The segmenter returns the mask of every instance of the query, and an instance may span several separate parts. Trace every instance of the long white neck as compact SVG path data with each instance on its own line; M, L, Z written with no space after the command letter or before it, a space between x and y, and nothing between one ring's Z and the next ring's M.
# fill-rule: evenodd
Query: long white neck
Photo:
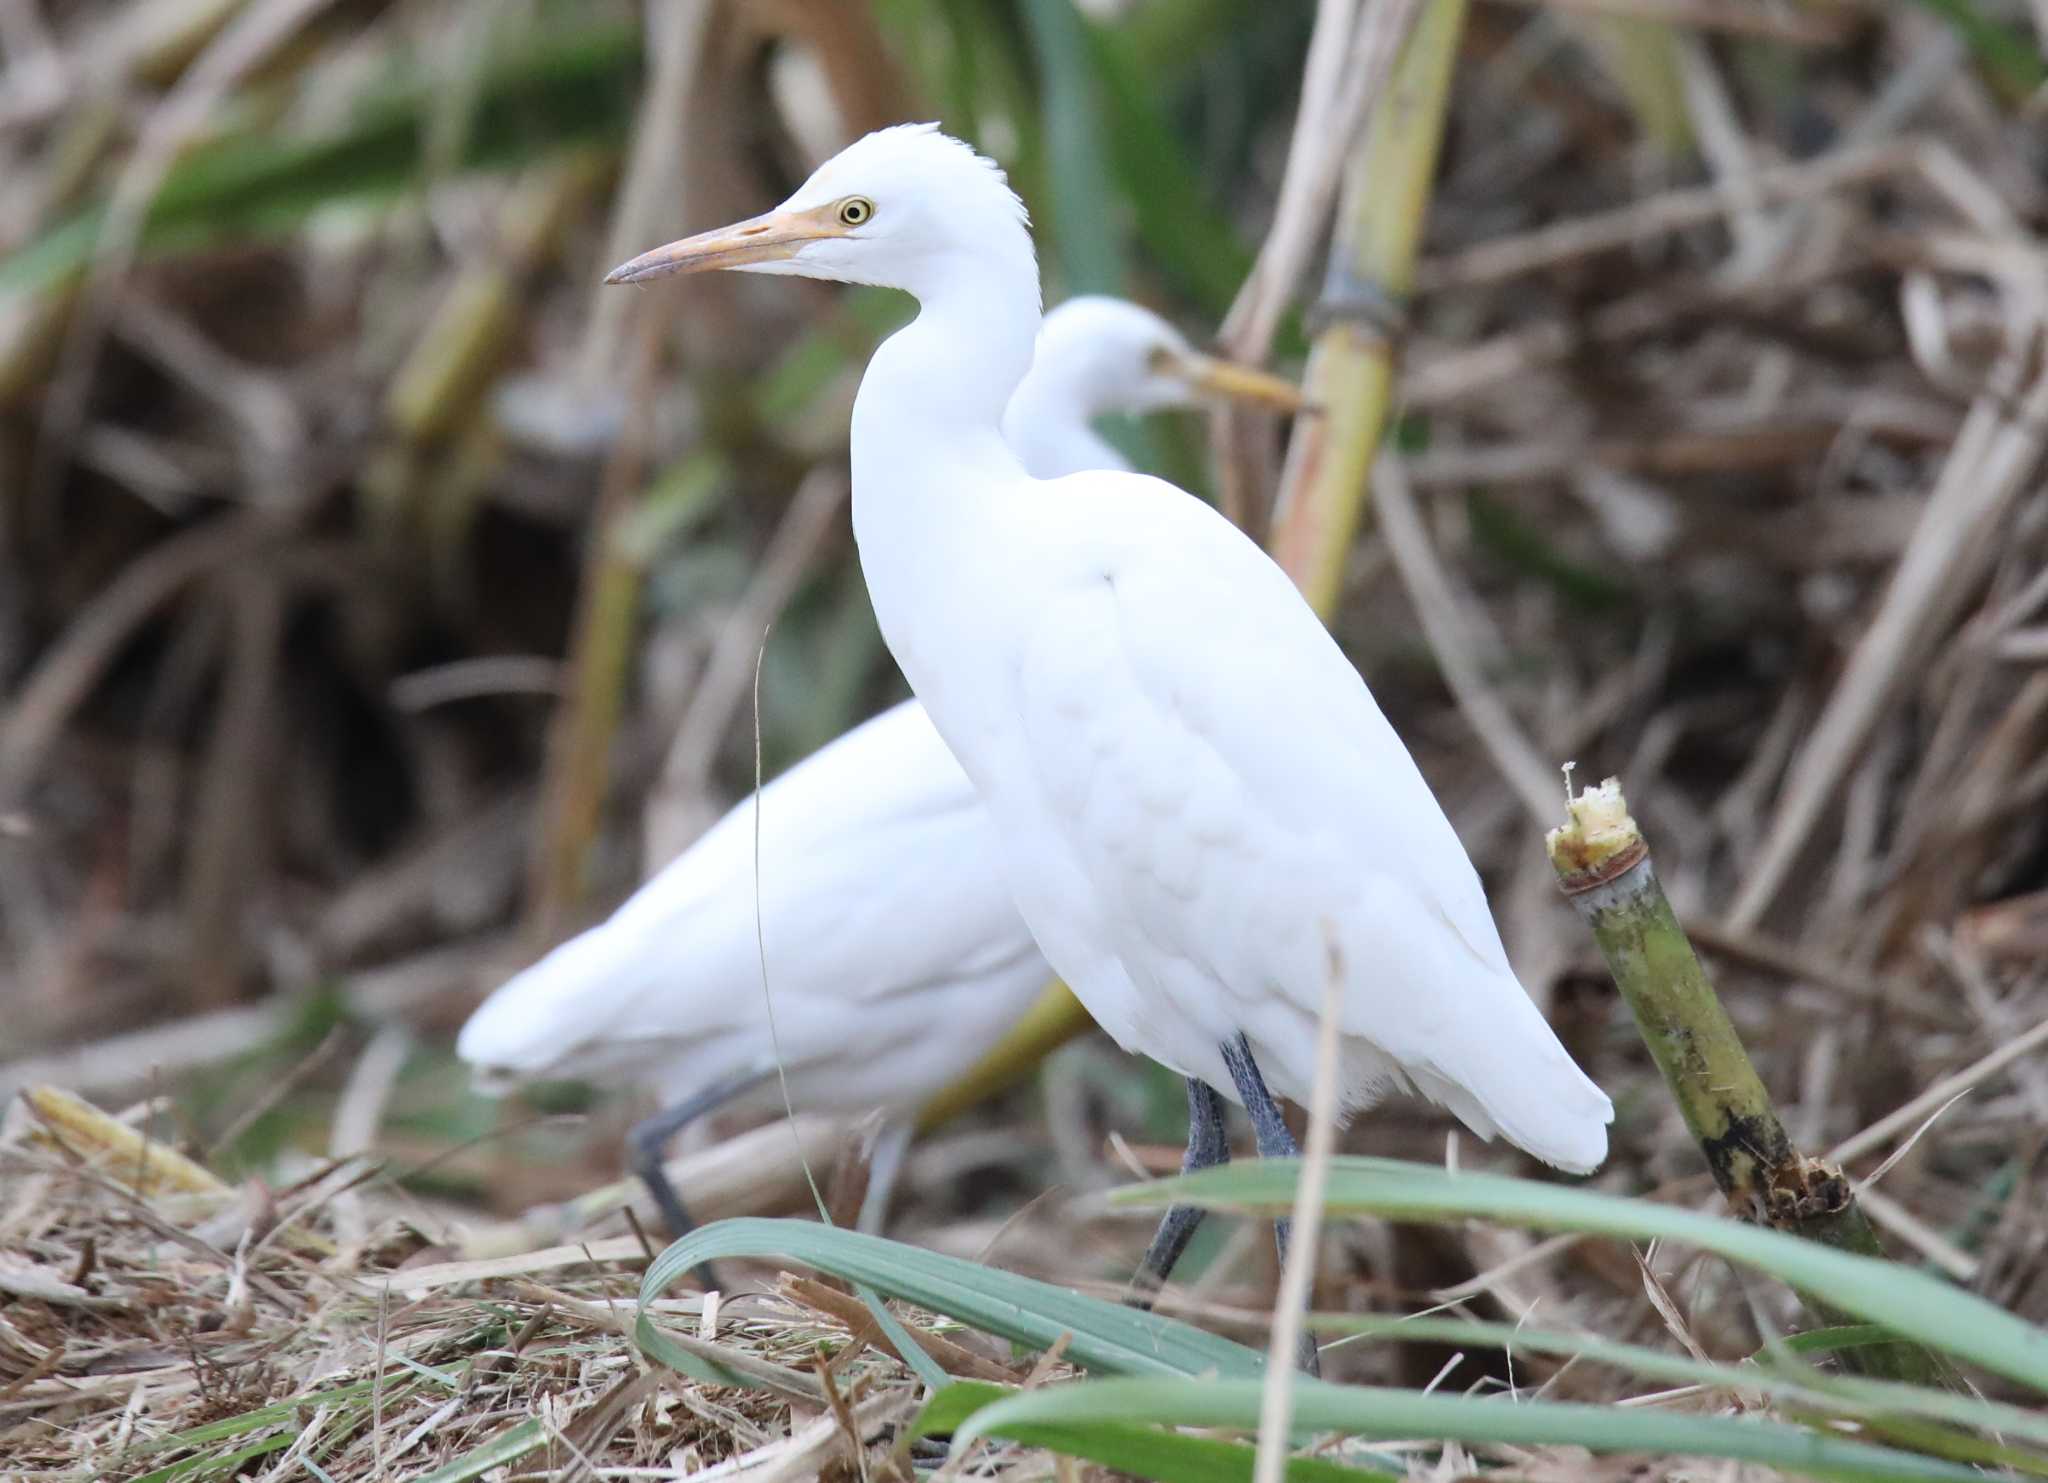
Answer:
M1025 253L956 258L934 272L916 290L921 306L916 320L889 338L875 353L862 380L852 415L851 444L856 505L877 502L862 493L893 499L904 471L950 463L964 454L979 459L994 458L1021 473L1001 437L1003 413L1029 369L1039 322L1036 270L1026 242Z
M949 709L957 727L975 725L960 712L974 704L958 678L938 682L953 703L940 707L927 692L962 631L999 620L1001 576L1013 554L1002 535L1032 490L1026 471L1000 432L1003 411L1029 367L1039 321L1035 262L1020 226L1020 249L933 261L916 287L921 313L877 350L863 379L852 415L853 526L862 566L883 636L910 681L946 733Z
M1088 391L1041 342L1037 359L1008 404L1003 421L1004 435L1033 477L1048 479L1090 469L1127 469L1128 461L1089 424L1090 410L1095 403Z

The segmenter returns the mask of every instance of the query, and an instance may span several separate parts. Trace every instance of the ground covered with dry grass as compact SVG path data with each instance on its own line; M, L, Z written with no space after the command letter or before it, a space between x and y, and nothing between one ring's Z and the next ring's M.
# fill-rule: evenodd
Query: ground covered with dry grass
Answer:
M230 1184L134 1126L64 1094L42 1088L18 1101L0 1140L11 1203L0 1227L0 1447L11 1479L364 1478L909 1477L943 1464L953 1476L1044 1476L1046 1453L1001 1442L948 1450L916 1425L930 1394L846 1286L755 1263L728 1263L716 1294L686 1291L646 1301L643 1313L696 1355L726 1366L735 1384L708 1383L644 1360L631 1338L651 1247L639 1230L491 1257L464 1254L464 1228L443 1225L385 1185L375 1160L338 1159L288 1188ZM1647 1327L1699 1356L1728 1342L1705 1317L1727 1299L1700 1264L1558 1241L1536 1245L1430 1227L1427 1233L1493 1265L1479 1280L1434 1295L1433 1311L1507 1312L1609 1338ZM1567 1445L1463 1447L1424 1440L1370 1444L1327 1436L1308 1456L1423 1477L1607 1478L1777 1476L1733 1462L1651 1469ZM1454 1359L1440 1364L1430 1385L1726 1415L1768 1414L1769 1396L1690 1386L1651 1388L1540 1350L1501 1353L1505 1375L1474 1374ZM895 1315L917 1345L955 1379L1031 1389L1073 1377L1061 1338L1047 1354L1028 1353L900 1304ZM1254 1331L1263 1321L1256 1293L1200 1283L1173 1305L1209 1327ZM1356 1230L1329 1252L1339 1272L1362 1262ZM1325 1369L1361 1369L1336 1344L1325 1350ZM998 1234L1003 1252L1031 1246L1029 1235ZM1351 1292L1345 1305L1362 1312L1375 1294ZM1379 1292L1400 1310L1419 1295Z
M0 1155L11 1193L0 1287L10 1301L1 1325L0 1444L11 1477L287 1477L478 1476L484 1470L434 1472L452 1459L495 1457L522 1473L554 1475L569 1463L695 1471L748 1452L789 1458L799 1473L846 1455L849 1443L772 1392L710 1392L639 1364L622 1337L622 1314L632 1312L635 1261L546 1253L479 1280L453 1270L414 1222L386 1214L344 1249L335 1209L372 1171L352 1159L297 1187L232 1189L165 1149L66 1106L15 1128ZM708 1316L699 1296L659 1304L664 1319L717 1334L721 1347L774 1364L807 1367L826 1355L842 1397L879 1446L907 1408L874 1403L901 1378L794 1287L739 1295Z
M643 1364L624 1335L648 1252L615 1179L628 1099L557 1087L505 1109L471 1098L446 1046L470 1006L545 941L612 903L750 782L757 738L770 773L901 691L867 610L844 519L845 412L859 365L900 306L859 294L708 280L689 299L598 293L602 268L651 243L769 205L839 133L931 115L1002 155L1035 211L1050 294L1110 289L1214 326L1273 226L1310 17L1252 3L1115 5L1083 25L1061 6L993 5L983 26L928 0L833 8L708 2L704 31L644 32L635 6L134 3L9 6L0 22L0 990L8 1119L0 1178L0 1476L33 1478L665 1476L745 1458L749 1476L877 1475L936 1462L907 1441L916 1382L839 1290L740 1259L715 1313L678 1288L663 1321L767 1367L784 1391L709 1386ZM1519 972L1618 1111L1603 1190L1707 1209L1718 1203L1693 1143L1540 847L1564 802L1558 763L1622 777L1669 889L1798 1145L1844 1165L1892 1253L2035 1323L2048 1322L2048 474L2048 157L2039 6L1716 4L1473 6L1465 27L1392 397L1397 475L1333 558L1345 581L1332 621L1479 862ZM1150 1218L1104 1205L1102 1189L1178 1166L1178 1088L1087 1039L1026 1086L929 1135L912 1155L894 1236L1113 1298ZM1314 1305L1347 1314L1448 1310L1734 1361L1801 1320L1786 1294L1686 1248L1362 1217L1327 1230ZM1764 1404L1503 1349L1372 1339L1328 1350L1333 1379L1723 1413ZM803 1122L686 1152L677 1173L702 1214L787 1213L858 1205L862 1131ZM1178 420L1127 432L1140 455L1271 531L1285 431ZM1247 1219L1196 1249L1175 1312L1256 1344L1274 1290L1270 1245ZM1360 1120L1347 1150L1536 1173L1405 1101ZM1440 1476L1659 1477L1558 1446L1386 1453ZM1039 1361L925 1313L980 1379L1032 1380ZM977 1449L967 1472L1051 1472L1048 1453L1001 1444ZM1328 312L1280 324L1276 359L1295 368ZM154 1141L130 1143L44 1086L90 1098Z

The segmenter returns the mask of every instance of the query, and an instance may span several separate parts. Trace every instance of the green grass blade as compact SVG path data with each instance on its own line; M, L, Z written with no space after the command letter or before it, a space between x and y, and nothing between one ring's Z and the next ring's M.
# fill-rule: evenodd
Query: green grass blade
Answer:
M1649 1379L1754 1392L1805 1408L1852 1414L1859 1418L1906 1414L1936 1419L2048 1443L2048 1416L1931 1387L1823 1374L1808 1368L1790 1375L1772 1366L1766 1354L1735 1364L1711 1362L1591 1335L1456 1318L1393 1318L1311 1314L1309 1320L1318 1331L1408 1342L1436 1342L1490 1349L1574 1356ZM1870 1325L1868 1333L1889 1338L1883 1329ZM1820 1331L1839 1335L1865 1329Z
M295 1425L297 1415L322 1405L338 1405L358 1401L373 1394L375 1381L365 1380L342 1386L312 1392L190 1428L165 1437L137 1439L132 1448L137 1452L159 1451L174 1447L194 1447L244 1434L270 1425ZM386 1398L403 1396L412 1388L408 1383L387 1381Z
M1982 1479L1975 1469L1770 1422L1601 1406L1423 1394L1411 1390L1339 1386L1303 1379L1296 1382L1293 1421L1298 1428L1380 1439L1427 1437L1471 1444L1572 1445L1599 1452L1716 1457L1758 1463L1833 1483L1940 1483ZM1081 1382L1019 1393L976 1412L955 1429L955 1448L979 1435L1010 1435L1013 1428L1143 1423L1256 1430L1262 1386L1247 1380L1119 1379Z
M868 1308L884 1335L895 1348L897 1353L933 1392L949 1388L953 1379L930 1356L905 1327L887 1308L880 1296L865 1283L855 1286L855 1293Z
M1530 1328L1510 1324L1458 1318L1393 1317L1311 1314L1308 1319L1318 1333L1351 1335L1366 1339L1438 1343L1482 1349L1574 1356L1641 1377L1678 1384L1698 1384L1724 1389L1744 1389L1813 1404L1826 1404L1830 1398L1821 1391L1767 1372L1754 1363L1728 1364L1703 1361L1634 1344L1610 1341L1588 1334Z
M281 234L294 229L316 210L338 201L382 199L397 195L421 180L436 86L424 83L386 92L360 109L351 126L321 138L280 140L267 134L230 139L197 151L170 171L148 212L141 245L145 251L191 250L232 238ZM641 66L637 33L607 28L579 36L543 39L488 66L457 163L468 169L505 168L571 146L622 136L631 118ZM95 204L70 217L0 263L0 290L41 291L80 270L95 249L105 209Z
M652 1322L643 1307L636 1324L633 1340L643 1353L675 1371L707 1385L771 1391L810 1403L823 1404L826 1398L821 1384L813 1377L723 1346L661 1328ZM649 1299L643 1288L642 1305Z
M205 1470L205 1476L235 1477L246 1464L256 1459L287 1448L295 1438L296 1431L286 1431L234 1451L220 1454L204 1454L177 1462L132 1479L130 1483L166 1483Z
M1922 1272L1885 1261L1849 1254L1727 1219L1567 1186L1376 1159L1340 1158L1331 1167L1327 1199L1330 1211L1368 1213L1395 1219L1487 1218L1548 1230L1575 1231L1634 1240L1665 1239L1684 1242L1753 1267L1842 1310L2048 1394L2048 1334L1986 1301ZM1120 1205L1163 1205L1179 1201L1273 1212L1290 1208L1298 1167L1294 1161L1260 1160L1117 1191L1110 1198Z
M1093 27L1087 36L1108 120L1105 142L1109 161L1134 214L1137 231L1149 254L1212 320L1222 318L1251 264L1252 254L1238 238L1182 144L1182 137L1160 105L1152 83L1127 38L1111 27Z
M531 1419L512 1427L481 1446L418 1479L415 1483L467 1483L489 1471L518 1459L546 1442L546 1433L539 1419Z
M1025 0L1023 10L1041 78L1041 114L1045 136L1047 189L1051 199L1051 231L1068 293L1122 293L1127 274L1107 164L1108 147L1102 106L1090 60L1089 28L1070 0Z
M666 1248L644 1274L635 1337L643 1349L669 1364L646 1308L688 1269L703 1261L729 1257L771 1258L798 1262L1022 1344L1041 1349L1068 1334L1068 1356L1086 1368L1119 1374L1258 1376L1265 1367L1262 1353L1174 1320L1021 1276L870 1235L799 1220L744 1218L711 1223L690 1233Z
M1799 1354L1825 1354L1889 1342L1892 1336L1879 1324L1855 1324L1816 1329L1791 1336L1784 1341L1785 1347Z
M1101 1464L1123 1473L1170 1483L1243 1483L1254 1475L1255 1450L1243 1443L1171 1432L1134 1423L1102 1421L1072 1424L1051 1423L1007 1428L1000 1434L1010 1440ZM913 1436L945 1435L956 1431L968 1417L1021 1392L1012 1388L979 1382L959 1382L930 1402L914 1424ZM1291 1458L1285 1475L1298 1483L1354 1483L1363 1478L1394 1478L1401 1474L1336 1464L1318 1458Z

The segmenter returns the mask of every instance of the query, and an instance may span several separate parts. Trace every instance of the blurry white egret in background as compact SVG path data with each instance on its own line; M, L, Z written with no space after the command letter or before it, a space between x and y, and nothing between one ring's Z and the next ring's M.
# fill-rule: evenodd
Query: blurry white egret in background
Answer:
M1030 364L1040 317L1036 258L1023 209L996 166L927 124L871 133L825 163L777 210L657 249L613 271L614 283L720 267L876 284L910 291L921 312L872 356L852 414L853 522L864 572L887 645L993 815L1020 911L1045 954L1104 1030L1188 1078L1191 1168L1226 1159L1219 1093L1244 1102L1266 1156L1296 1151L1270 1089L1306 1103L1330 958L1341 966L1341 1102L1348 1113L1403 1083L1448 1107L1482 1138L1499 1134L1557 1167L1588 1172L1605 1158L1611 1103L1573 1062L1513 975L1475 870L1433 795L1358 675L1280 568L1217 512L1159 480L1119 471L1034 480L1000 433L1004 411ZM1176 1209L1163 1219L1140 1276L1168 1273L1200 1216Z
M456 1048L487 1092L546 1077L652 1083L663 1108L631 1130L628 1155L676 1235L689 1229L689 1215L662 1170L662 1148L685 1123L729 1102L765 1110L781 1106L780 1062L795 1109L857 1115L879 1107L893 1116L875 1148L862 1226L876 1226L916 1109L992 1047L1028 1008L1052 975L1011 901L991 819L921 708L907 701L866 722L780 775L760 792L757 865L755 796L743 801L601 923L564 943L497 990L464 1025Z
M1293 383L1269 373L1197 353L1177 330L1158 315L1125 299L1102 295L1083 295L1067 300L1045 316L1028 373L1011 398L1002 421L1003 433L1029 473L1044 480L1087 470L1127 469L1127 461L1092 425L1094 419L1108 413L1137 414L1187 406L1205 395L1259 403L1281 410L1298 410L1302 398Z
M603 922L560 946L497 990L464 1025L457 1048L487 1092L542 1078L647 1079L660 1092L664 1108L632 1130L629 1155L677 1235L689 1225L686 1209L662 1172L662 1147L687 1121L738 1098L762 1108L780 1106L779 1059L796 1110L853 1114L882 1108L890 1119L875 1149L862 1226L877 1229L916 1111L988 1053L1053 977L1016 910L1001 868L1002 843L978 796L916 701L889 709L791 768L763 789L757 869L753 799L744 800ZM1299 399L1290 382L1200 355L1160 316L1127 301L1090 295L1048 315L1039 351L1007 424L1031 468L1050 476L1123 462L1089 424L1093 416L1187 405L1206 391L1288 406Z

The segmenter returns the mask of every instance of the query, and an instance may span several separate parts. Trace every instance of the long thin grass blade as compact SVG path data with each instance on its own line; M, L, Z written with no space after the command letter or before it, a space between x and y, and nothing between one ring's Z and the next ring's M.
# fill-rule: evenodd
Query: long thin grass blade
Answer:
M1238 1442L1168 1431L1139 1424L1108 1421L1068 1424L1023 1425L1003 1433L1012 1440L1098 1463L1121 1472L1169 1483L1242 1483L1253 1476L1254 1448ZM914 1425L914 1435L947 1435L978 1411L1020 1393L1010 1388L979 1382L960 1382L928 1404ZM1362 1478L1401 1476L1381 1470L1336 1464L1317 1458L1290 1458L1285 1476L1297 1483L1353 1483Z
M1067 1355L1085 1367L1114 1374L1259 1376L1265 1360L1257 1351L1174 1320L1028 1278L866 1234L798 1220L745 1218L711 1223L683 1237L662 1252L643 1277L635 1339L644 1350L669 1363L661 1330L652 1322L647 1307L685 1272L702 1261L734 1257L775 1258L801 1263L1026 1345L1044 1349L1067 1334Z
M145 251L192 250L237 238L279 235L298 228L314 211L337 201L393 197L417 183L425 166L436 90L425 84L390 91L364 105L354 125L323 137L281 140L267 133L232 138L196 152L171 170L148 213L141 244ZM467 169L505 168L566 148L624 136L641 59L637 34L620 29L593 30L583 37L555 38L487 65L456 163ZM94 251L105 209L97 203L82 210L0 262L0 290L45 291L80 270Z
M1846 1253L1742 1223L1649 1202L1496 1175L1459 1172L1383 1159L1345 1158L1332 1163L1328 1208L1398 1219L1487 1218L1549 1230L1571 1230L1635 1240L1665 1239L1684 1242L1764 1271L1838 1308L2048 1394L2048 1332L1925 1273L1882 1260ZM1293 1161L1262 1160L1115 1191L1110 1198L1117 1204L1152 1206L1179 1202L1274 1211L1287 1209L1299 1169Z
M1116 28L1091 27L1088 40L1108 123L1103 143L1142 242L1152 257L1208 314L1221 318L1250 265L1253 255L1237 237L1156 96L1155 87L1127 38Z
M1023 9L1042 79L1047 180L1058 262L1070 293L1117 293L1123 291L1128 272L1109 175L1103 109L1090 63L1086 23L1069 0L1028 0Z
M946 1388L952 1383L951 1378L926 1351L902 1323L889 1311L881 1298L866 1283L856 1286L856 1294L868 1308L882 1332L910 1368L935 1392Z
M515 1460L538 1447L546 1440L546 1432L539 1420L533 1419L516 1425L492 1440L420 1478L417 1483L464 1483Z
M1809 1410L1864 1416L1913 1414L2048 1443L2048 1416L1936 1388L1804 1371L1789 1374L1763 1357L1737 1364L1710 1362L1586 1334L1456 1318L1399 1318L1311 1315L1311 1322L1320 1332L1354 1334L1380 1340L1427 1342L1576 1357L1655 1380L1764 1395ZM1862 1342L1888 1342L1890 1334L1873 1324Z
M1601 1406L1423 1394L1408 1390L1343 1386L1304 1380L1297 1385L1296 1426L1368 1438L1433 1438L1470 1444L1573 1445L1601 1452L1717 1457L1759 1463L1834 1483L1879 1483L1982 1479L1974 1468L1750 1418L1700 1416ZM1261 1389L1257 1381L1125 1379L1081 1382L1019 1393L974 1413L955 1429L955 1447L985 1435L1011 1436L1014 1428L1142 1423L1248 1429L1256 1425Z

